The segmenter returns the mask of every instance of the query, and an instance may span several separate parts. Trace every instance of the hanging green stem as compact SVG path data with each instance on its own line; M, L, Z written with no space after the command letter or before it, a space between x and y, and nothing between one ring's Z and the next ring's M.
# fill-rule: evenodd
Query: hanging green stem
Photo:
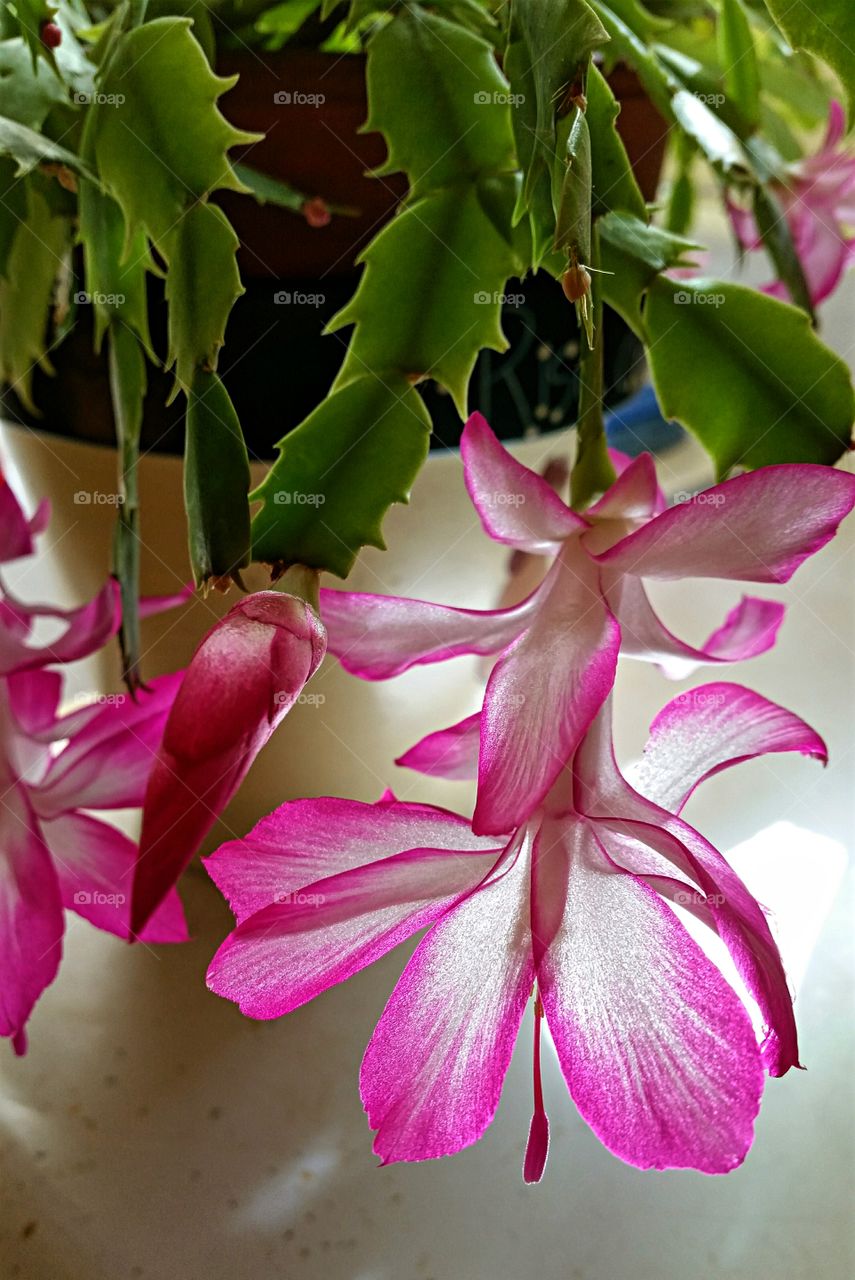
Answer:
M118 323L111 326L109 333L109 361L111 393L119 456L119 491L121 499L114 536L113 571L120 584L122 615L120 641L124 679L132 693L143 684L140 669L139 593L139 562L140 550L138 478L137 474L143 401L146 384L145 361L141 346L133 332L124 324Z
M587 301L592 321L593 342L584 338L579 370L580 390L577 430L577 452L571 478L571 500L573 508L580 510L587 506L595 496L605 491L615 480L615 472L608 454L603 408L604 380L603 365L602 300L600 277L597 269L599 261L599 237L597 223L593 224L591 245L592 267L589 297Z

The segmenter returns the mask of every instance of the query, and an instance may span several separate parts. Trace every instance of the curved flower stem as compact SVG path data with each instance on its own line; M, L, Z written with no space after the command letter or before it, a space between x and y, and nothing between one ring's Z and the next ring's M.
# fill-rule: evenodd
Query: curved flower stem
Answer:
M320 585L320 572L316 569L299 564L294 564L289 567L275 582L271 583L271 589L293 595L304 600L312 607L316 614L320 615L320 603L319 599Z
M608 454L603 409L604 376L603 371L602 296L598 270L599 256L598 230L595 223L592 229L592 265L590 292L587 302L592 314L593 346L585 340L579 368L580 392L577 431L577 453L571 476L571 504L576 511L585 508L594 497L605 491L615 480L615 472Z
M146 379L144 355L137 338L127 326L119 323L111 325L109 339L109 370L111 398L119 453L118 483L121 497L114 534L112 571L120 586L122 622L119 635L123 678L132 696L143 686L140 665L139 595L140 549L138 477L139 444Z

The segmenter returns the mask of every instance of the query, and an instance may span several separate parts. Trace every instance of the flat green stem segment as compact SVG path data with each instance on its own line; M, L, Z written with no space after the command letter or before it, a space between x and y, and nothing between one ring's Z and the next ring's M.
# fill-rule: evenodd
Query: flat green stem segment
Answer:
M226 156L231 147L255 142L259 137L233 128L218 110L217 99L234 84L234 78L219 78L212 72L202 49L191 33L191 21L183 17L158 18L120 36L102 80L99 100L91 107L87 124L87 155L93 155L102 183L122 208L126 227L126 251L130 252L132 235L141 224L158 245L168 235L184 211L216 189L244 190Z
M834 463L848 446L855 409L851 378L845 362L821 343L812 330L806 313L753 289L727 282L697 278L678 282L659 275L649 284L643 316L651 372L661 411L666 418L675 418L695 433L714 460L720 477L736 466L753 468L783 462Z
M231 578L240 583L240 569L249 564L250 522L248 495L250 480L249 461L240 424L227 391L215 371L196 370L189 392L186 421L184 488L191 562L196 586L218 585Z
M517 169L508 88L490 40L412 2L378 27L368 44L367 78L369 113L366 128L383 134L389 152L380 174L404 170L410 185L409 197L363 253L365 268L355 295L329 324L329 332L353 325L346 355L329 396L280 445L281 455L255 496L264 501L253 522L253 556L279 569L295 562L346 576L362 545L383 546L381 523L390 504L404 501L427 454L430 423L415 384L430 378L448 390L461 417L466 415L468 382L481 349L506 350L500 317L507 278L524 274L532 260L528 223L514 227L513 215L521 179Z
M794 48L804 50L828 63L838 75L847 95L850 125L855 104L855 41L853 37L852 0L787 0L767 0L767 6L772 16Z
M401 374L391 373L380 378L367 373L335 391L298 427L279 443L280 456L251 498L265 502L253 521L253 558L273 565L300 564L347 576L361 545L385 546L381 532L381 520L391 502L407 502L411 486L428 452L430 422L421 397Z

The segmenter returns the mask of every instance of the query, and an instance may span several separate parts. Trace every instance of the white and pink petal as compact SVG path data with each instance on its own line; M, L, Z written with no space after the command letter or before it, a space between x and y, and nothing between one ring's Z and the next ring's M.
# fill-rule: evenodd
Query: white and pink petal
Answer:
M259 822L247 836L224 843L204 860L207 871L226 898L239 923L287 895L315 882L412 849L440 849L487 853L500 847L503 842L473 835L469 823L459 815L431 806L401 802L390 796L374 804L335 798L310 798L287 802Z
M480 853L463 850L413 849L280 894L278 900L245 919L222 944L209 966L207 982L212 991L239 1004L243 1014L263 1020L282 1016L370 964L443 913L462 895L473 889L493 867L502 850Z
M594 558L608 568L636 576L660 578L709 577L761 582L787 582L799 566L834 537L841 520L855 507L855 475L815 464L780 464L743 474L699 493L692 500L674 506Z
M360 1089L370 1128L377 1130L373 1148L385 1163L423 1160L453 1154L479 1140L493 1119L534 976L529 929L529 858L510 851L489 881L470 894L436 923L416 949L387 1005L368 1046L361 1069Z
M619 456L620 460L617 479L601 498L587 510L586 516L592 520L648 519L664 510L668 503L658 483L654 459L650 454L643 453L632 459L609 450L612 460Z
M525 820L541 802L612 689L620 641L619 627L603 599L597 574L588 556L568 543L541 587L542 603L530 628L495 666L488 682L481 718L477 803L472 827L480 833L508 831Z
M54 756L44 778L31 791L32 801L41 818L50 819L68 810L81 808L102 809L141 806L171 707L182 680L181 672L156 678L133 698L125 694L104 695L103 700L63 748Z
M0 1035L14 1037L21 1052L25 1044L24 1026L42 992L55 978L61 958L64 923L59 885L53 863L36 819L22 789L11 778L3 777L3 802L0 806Z
M476 412L468 419L461 437L461 452L467 489L487 534L496 541L533 553L555 553L566 538L587 528L587 522L564 503L546 479L517 461L501 444L481 414Z
M50 515L50 504L45 498L31 517L25 516L16 496L2 471L0 471L0 564L33 554L34 549L33 536L44 531L47 526Z
M119 585L111 579L98 594L85 605L66 610L44 605L25 605L6 594L5 611L17 618L17 626L0 626L0 674L9 676L12 672L71 662L87 656L104 645L117 630L120 623ZM61 624L60 633L52 640L31 645L27 643L32 627L39 619Z
M581 1114L610 1152L641 1169L691 1168L707 1173L725 1173L741 1164L751 1143L763 1085L763 1073L750 1019L735 993L651 888L612 864L589 829L577 823L566 833L567 889L563 919L537 963L537 978L544 1011L567 1085ZM540 877L536 851L532 893L534 922L539 916Z
M642 761L634 781L639 791L654 803L678 814L701 781L735 764L767 754L795 751L826 764L828 751L821 737L803 720L785 708L740 685L718 681L684 692L665 705L653 722Z
M662 622L653 609L641 578L609 572L605 577L606 598L621 627L621 655L659 664L667 676L674 679L686 678L700 665L739 662L758 656L774 646L785 612L785 606L775 601L745 595L730 612L722 624L697 648L679 640Z
M539 590L512 608L493 611L467 610L411 599L323 589L321 593L321 612L328 634L328 648L348 671L364 679L374 680L390 678L416 665L442 661L465 654L487 655L499 652L513 642L530 623L539 605Z
M395 761L401 767L407 767L424 774L455 780L473 780L477 777L481 716L480 711L447 728L427 735Z
M645 847L672 865L679 881L696 887L700 896L696 899L692 888L686 905L707 921L712 919L761 1015L764 1024L763 1061L770 1074L778 1076L799 1064L798 1040L791 997L781 957L763 910L718 850L686 822L637 793L622 776L614 760L608 714L603 711L574 758L574 801L578 810L595 820L597 836L617 865L633 869L646 858ZM650 869L653 874L665 874L661 865ZM669 885L664 896L674 897Z

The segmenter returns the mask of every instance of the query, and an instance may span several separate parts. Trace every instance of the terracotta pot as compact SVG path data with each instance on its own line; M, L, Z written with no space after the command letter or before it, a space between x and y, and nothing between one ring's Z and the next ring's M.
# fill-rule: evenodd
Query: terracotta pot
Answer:
M652 201L655 197L661 175L669 131L669 127L644 90L636 74L626 65L619 63L608 76L609 84L621 108L616 124L617 131L623 141L635 176L645 200Z
M342 56L302 50L271 54L238 51L223 54L217 68L223 75L239 74L239 81L222 102L223 111L235 126L265 135L246 155L247 163L311 196L322 196L328 203L355 206L359 217L334 216L326 228L311 228L301 216L226 192L217 197L241 239L241 272L247 277L323 278L352 270L358 254L406 194L406 183L400 173L378 179L366 175L385 160L386 146L380 134L359 132L367 116L364 55ZM630 68L620 65L610 76L611 86L622 107L617 126L646 200L654 199L665 150L668 128Z
M241 238L240 265L244 277L323 278L352 271L357 256L407 192L407 182L401 173L375 180L366 173L382 164L387 150L381 134L359 132L367 116L364 55L341 56L300 50L260 55L243 51L223 53L217 68L222 75L240 75L237 84L222 100L222 109L234 126L265 135L244 157L249 165L309 195L358 210L357 216L334 215L327 227L310 227L301 215L227 192L216 197Z
M254 457L272 458L276 441L303 419L325 395L342 361L342 336L321 337L326 322L347 302L356 286L355 258L406 192L401 174L376 180L365 173L383 161L386 147L380 135L359 133L367 112L362 56L339 57L301 50L275 54L235 53L224 56L220 70L241 76L222 104L236 125L266 134L247 156L255 167L306 192L361 209L359 217L334 216L327 227L313 228L294 212L228 193L218 195L241 239L240 263L246 290L232 312L219 364ZM563 427L575 417L577 332L573 314L555 283L541 273L522 282L509 281L508 292L525 297L525 304L505 306L503 323L512 348L510 355L482 352L472 382L472 406L484 411L504 439ZM72 333L51 353L57 376L34 370L34 398L42 416L36 420L7 392L6 417L77 439L113 443L114 429L105 358L92 351L91 315L82 307ZM631 71L618 67L611 82L624 106L618 122L646 197L654 196L667 130ZM143 449L177 453L183 450L183 399L168 403L173 377L151 366L142 435ZM606 385L613 389L612 404L632 390L632 371L641 368L639 344L615 315L608 315ZM434 443L456 445L461 425L447 397L429 385L424 391L434 423ZM155 350L166 351L166 311L160 281L151 280L149 301ZM279 306L280 282L292 283L315 300L312 305Z

